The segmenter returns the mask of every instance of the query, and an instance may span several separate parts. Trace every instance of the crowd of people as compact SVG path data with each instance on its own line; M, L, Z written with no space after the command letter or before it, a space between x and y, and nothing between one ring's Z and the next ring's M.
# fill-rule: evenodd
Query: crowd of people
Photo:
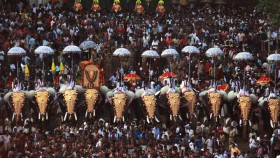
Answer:
M277 64L267 63L266 59L267 55L261 46L262 41L269 40L276 40L280 31L280 28L273 28L266 14L258 11L254 8L234 6L228 7L223 6L197 7L190 9L177 9L164 15L158 14L137 14L130 12L123 12L117 13L102 11L97 13L91 12L81 12L77 13L71 9L61 8L50 4L35 6L29 6L18 2L16 6L7 5L1 10L0 15L1 42L0 49L7 53L12 46L19 46L27 50L27 55L21 58L5 56L5 60L1 61L0 78L4 83L3 89L17 77L17 71L19 71L18 82L26 82L26 89L33 89L37 79L45 79L45 83L50 85L54 82L51 69L52 58L57 65L61 60L65 66L62 74L78 76L79 68L77 63L82 60L89 59L87 55L75 55L75 58L60 53L64 47L70 44L78 45L85 40L92 40L98 44L98 48L92 51L99 52L92 55L92 60L103 68L106 74L106 79L119 80L118 75L134 70L139 75L143 81L155 80L168 65L166 59L158 59L152 66L153 73L149 72L146 59L141 58L141 53L150 48L160 52L167 48L171 47L177 50L181 57L171 60L172 71L178 75L178 86L182 80L190 78L194 88L202 91L212 86L210 80L216 76L217 84L228 83L232 90L238 91L245 86L248 92L261 96L268 96L271 91L279 95L279 82L273 82L266 86L255 86L257 79L265 74L269 77L275 76L280 79L280 72ZM131 122L116 124L105 123L102 121L92 124L85 123L76 127L71 127L66 123L58 127L53 131L16 129L8 131L0 137L0 156L7 157L154 157L208 157L223 158L268 157L271 140L267 135L263 136L252 130L249 141L240 148L237 136L241 134L236 127L231 127L229 136L223 133L223 126L215 128L209 124L203 123L194 124L190 122L174 127L165 127L161 125L149 125L144 122L135 123ZM124 47L130 50L133 55L124 62L122 72L115 73L119 64L118 59L112 57L113 50L120 47ZM215 61L216 68L214 72L213 60L206 57L204 53L207 49L215 46L223 49L224 55ZM57 52L49 58L45 56L36 56L33 50L42 45L49 45ZM249 62L237 62L232 59L238 52L250 51L254 56L254 60ZM186 58L181 51L186 45L193 45L200 49L202 54ZM31 72L28 79L24 77L24 67L27 63ZM45 60L45 72L42 68L42 60ZM190 72L187 68L189 62L192 62ZM75 64L74 69L70 66L73 59ZM16 62L20 62L20 68L15 67ZM228 138L234 138L234 141L227 142ZM247 71L244 79L243 69ZM275 42L270 48L277 47ZM59 73L59 66L55 69Z

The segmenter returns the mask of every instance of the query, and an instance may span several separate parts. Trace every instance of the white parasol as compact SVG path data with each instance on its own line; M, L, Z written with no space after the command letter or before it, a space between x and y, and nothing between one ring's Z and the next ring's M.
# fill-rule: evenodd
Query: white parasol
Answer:
M127 56L131 56L131 54L129 50L125 48L118 48L113 52L113 56L117 56L122 57Z
M3 55L4 55L4 51L0 51L0 54Z
M143 52L141 56L141 57L148 58L156 58L157 59L161 57L159 55L156 51L152 50L147 50Z
M239 53L232 59L238 61L243 61L252 60L253 59L253 55L251 53L247 52L241 52Z
M27 54L26 53L26 52L23 48L15 46L16 47L13 47L10 49L9 50L7 53L7 55L12 56L19 56ZM18 60L17 62L17 78L18 76Z
M206 55L207 57L211 57L211 58L223 55L223 51L219 48L217 47L213 47L215 48L210 48L206 51Z
M73 58L73 53L80 53L81 51L81 50L78 46L74 45L70 45L66 46L63 50L63 54L66 54L71 53L72 55L72 74L73 72L73 67L74 63Z
M187 53L191 54L200 53L199 49L197 47L193 46L186 46L182 49L182 53Z
M275 62L279 62L280 60L280 54L272 54L267 57L267 61Z
M243 61L252 60L253 59L253 55L251 53L247 52L241 52L239 53L232 59L238 61ZM245 75L246 71L244 67L243 79L244 79L243 83L244 81L244 90L246 90L245 84L246 85Z
M191 74L190 70L191 64L191 54L199 54L200 52L198 48L194 46L186 46L182 49L182 53L188 53L189 55L189 72L188 81L190 84L190 78ZM190 85L189 83L188 85Z
M223 52L220 48L216 47L212 47L214 48L209 48L206 52L206 56L210 58L212 58L214 67L214 84L216 87L215 76L216 78L215 73L216 73L215 70L215 57L217 57L223 55Z
M44 54L53 54L54 52L54 51L51 47L47 46L39 46L39 47L35 49L35 54L37 54L42 55L43 58L43 53ZM43 60L43 72L44 70L44 58Z
M272 62L274 62L276 65L278 61L279 63L280 59L280 54L272 54L267 57L267 61ZM276 78L277 74L277 69L275 65L275 83L278 83L277 82L277 76ZM276 93L276 84L275 84L274 90Z
M92 49L97 47L97 44L95 42L88 40L84 41L80 44L79 48L80 47L83 51L84 50Z
M122 62L124 57L128 57L131 56L131 53L128 49L124 48L118 48L113 52L113 56L116 56L120 58L121 68L122 70ZM121 85L122 83L122 72L121 74Z
M170 49L166 49L162 52L161 57L172 57L179 56L179 53L174 49L168 48Z

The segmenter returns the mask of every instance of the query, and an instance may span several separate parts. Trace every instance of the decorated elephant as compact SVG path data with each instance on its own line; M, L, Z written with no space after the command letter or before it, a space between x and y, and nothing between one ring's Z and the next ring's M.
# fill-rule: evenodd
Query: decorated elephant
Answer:
M113 108L114 110L114 117L113 122L115 122L124 121L124 113L129 109L131 104L135 97L135 96L134 92L130 91L124 89L124 87L118 87L113 90L106 93L107 100L108 100L110 104L114 106Z
M30 118L31 116L30 117L31 108L28 101L31 97L30 98L30 93L27 91L22 91L20 85L17 85L16 88L13 89L13 91L9 92L4 95L4 100L6 103L6 107L8 111L11 111L8 113L13 115L11 117L12 122L16 124L17 125L22 125L25 118ZM7 116L10 117L9 115Z

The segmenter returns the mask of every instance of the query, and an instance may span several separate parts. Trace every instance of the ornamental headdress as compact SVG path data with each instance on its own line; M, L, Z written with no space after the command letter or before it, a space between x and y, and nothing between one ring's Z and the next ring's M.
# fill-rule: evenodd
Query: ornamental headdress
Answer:
M136 4L139 5L141 4L141 0L136 0Z
M120 2L120 0L114 0L115 5L116 4L119 4Z
M159 0L158 4L160 5L164 5L164 1L163 0Z

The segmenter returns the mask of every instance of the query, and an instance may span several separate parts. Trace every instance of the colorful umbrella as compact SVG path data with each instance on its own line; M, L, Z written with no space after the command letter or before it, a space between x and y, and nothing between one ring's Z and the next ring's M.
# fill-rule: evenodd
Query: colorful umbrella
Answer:
M178 76L174 73L172 72L170 72L169 71L164 73L158 78L161 79L165 79L170 77L175 78Z
M131 73L129 74L125 74L124 76L124 80L140 80L140 76L136 74Z
M257 80L257 82L258 84L263 85L267 84L272 81L271 80L269 77L264 76L260 78Z
M222 84L217 86L218 90L220 90L227 91L229 87L229 85L227 84Z

